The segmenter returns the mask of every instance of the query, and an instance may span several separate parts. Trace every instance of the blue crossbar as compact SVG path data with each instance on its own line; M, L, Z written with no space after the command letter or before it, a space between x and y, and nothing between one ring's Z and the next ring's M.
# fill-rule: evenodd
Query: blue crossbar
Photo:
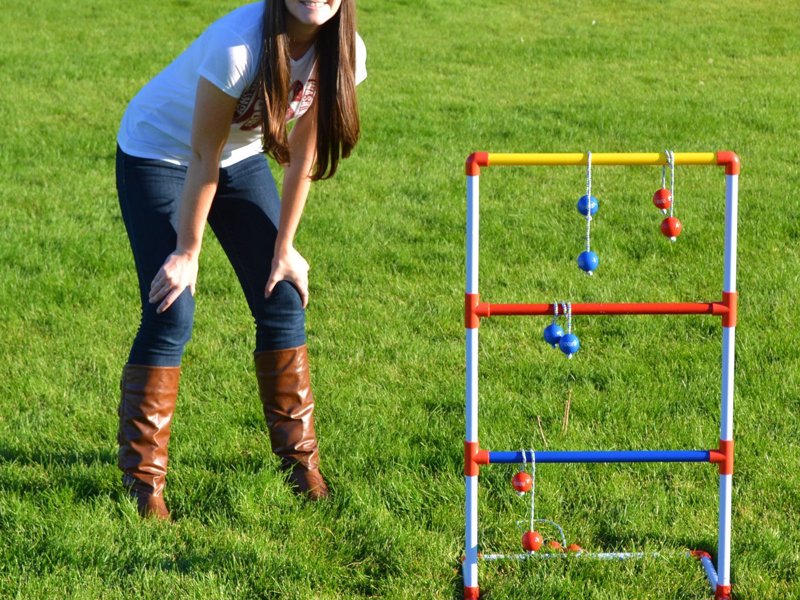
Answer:
M525 451L525 460L523 460L523 451L489 451L489 463L514 463L533 462L534 455L536 463L636 463L649 462L710 462L710 451L704 450L665 450L661 451L643 450L625 451Z

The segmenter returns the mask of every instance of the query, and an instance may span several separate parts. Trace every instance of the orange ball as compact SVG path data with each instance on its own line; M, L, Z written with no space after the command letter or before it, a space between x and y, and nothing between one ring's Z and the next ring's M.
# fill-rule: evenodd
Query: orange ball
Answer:
M675 217L668 217L662 221L661 228L662 234L674 241L679 236L682 230L682 223Z
M564 549L562 545L562 544L555 540L550 540L547 545L549 546L549 548L555 551L562 552Z
M668 210L672 204L672 196L671 191L665 188L661 188L654 193L653 198L653 202L656 207L661 210L664 211Z
M568 546L567 551L569 552L576 553L583 552L583 549L577 544L572 544Z
M525 493L531 490L533 484L532 477L527 473L521 471L516 473L512 479L512 485L517 492L521 494Z
M530 552L534 552L540 549L543 543L543 539L539 532L535 531L527 531L522 537L522 544L525 549Z

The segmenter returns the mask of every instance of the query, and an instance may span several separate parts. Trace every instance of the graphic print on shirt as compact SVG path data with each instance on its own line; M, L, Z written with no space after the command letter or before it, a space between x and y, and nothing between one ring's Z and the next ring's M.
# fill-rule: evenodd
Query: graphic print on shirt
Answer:
M295 81L293 85L286 117L287 121L297 117L298 118L307 112L313 101L316 94L317 86L317 80L310 78L306 83L305 88L300 81Z
M260 101L256 92L257 81L254 81L243 93L240 97L236 107L232 121L233 124L241 124L240 129L246 131L251 131L260 127Z
M257 93L255 80L239 98L232 121L233 124L239 124L241 130L250 131L260 128L260 100ZM289 99L289 104L286 115L286 121L303 115L311 105L316 93L317 83L315 79L309 79L304 87L301 81L297 80L292 84Z

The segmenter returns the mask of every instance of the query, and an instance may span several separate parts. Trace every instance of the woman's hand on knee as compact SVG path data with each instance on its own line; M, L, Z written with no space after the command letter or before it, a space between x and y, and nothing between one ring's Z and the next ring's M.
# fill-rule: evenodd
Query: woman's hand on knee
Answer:
M152 304L160 303L155 312L160 314L167 310L187 287L194 297L198 270L198 257L180 253L174 253L169 255L156 275L151 284L148 301Z
M271 272L265 288L265 297L269 297L278 282L284 280L288 281L296 287L301 297L303 308L307 307L309 294L308 291L308 278L309 264L295 248L291 247L288 250L276 252L271 264Z

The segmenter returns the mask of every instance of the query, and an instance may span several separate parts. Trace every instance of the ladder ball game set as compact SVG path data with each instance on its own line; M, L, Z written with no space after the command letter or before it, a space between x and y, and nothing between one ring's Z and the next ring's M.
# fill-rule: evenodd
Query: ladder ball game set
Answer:
M465 550L462 567L465 600L477 600L480 596L478 566L480 561L573 557L600 560L624 560L644 557L641 552L587 552L576 544L568 545L562 528L552 521L534 518L535 468L538 463L594 463L691 462L716 464L719 470L719 503L716 565L710 553L693 549L686 554L700 561L716 600L731 599L730 567L733 454L733 410L735 329L737 318L736 267L739 158L732 152L683 153L667 151L659 153L562 153L507 154L475 152L466 161L467 192L466 289L465 299L466 367L465 507ZM572 315L690 315L720 316L722 327L722 363L719 446L708 450L685 450L501 451L481 448L478 439L478 332L482 318L511 315L552 316L543 333L544 341L571 358L580 350L580 341L572 329ZM583 166L586 170L586 193L577 202L577 211L586 221L585 249L577 256L577 266L590 276L601 268L601 260L591 247L591 224L602 203L592 195L592 166L662 166L661 186L653 196L653 204L664 213L660 233L674 242L682 232L682 223L675 215L674 183L676 166L720 166L725 170L724 252L723 287L720 300L709 302L641 303L594 303L500 304L481 301L478 284L479 240L479 181L481 169L501 166ZM520 542L520 554L483 554L478 549L478 486L480 467L494 464L521 464L510 484L519 495L530 494L530 516ZM536 528L556 533L548 542ZM667 187L667 171L671 182Z

